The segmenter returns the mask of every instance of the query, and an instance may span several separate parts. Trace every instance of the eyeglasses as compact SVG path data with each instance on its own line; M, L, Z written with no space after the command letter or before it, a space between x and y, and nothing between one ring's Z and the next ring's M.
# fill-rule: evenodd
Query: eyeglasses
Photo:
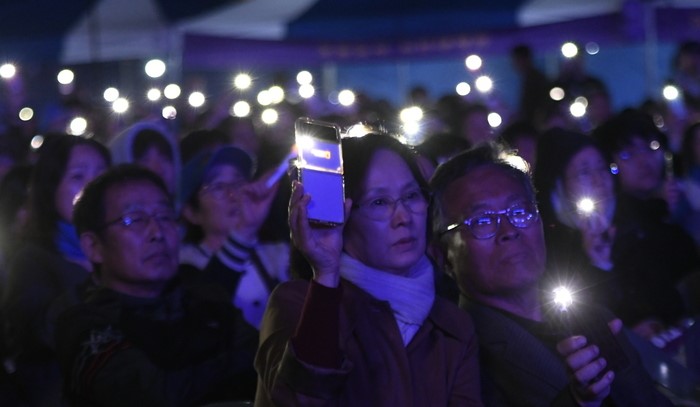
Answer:
M528 203L526 204L518 204L507 209L493 212L486 212L470 218L464 219L463 221L449 225L442 234L443 235L463 225L468 227L475 239L488 239L496 235L503 214L514 227L523 229L529 227L537 221L539 213L534 203Z
M602 165L603 166L587 167L579 170L569 178L583 184L588 184L592 183L593 179L604 176L606 173L611 174L609 167Z
M119 224L126 228L137 232L141 232L145 231L150 222L151 219L155 220L160 227L175 227L178 220L174 210L160 210L153 213L138 210L125 213L117 219L104 223L103 229L113 225Z
M660 142L656 140L651 140L648 145L642 142L635 142L623 149L617 154L621 161L626 161L636 157L646 156L648 154L652 154L657 153L662 151Z
M418 188L407 192L397 199L387 196L374 197L366 200L364 203L354 204L353 208L358 209L368 218L374 220L386 220L392 217L395 212L398 203L400 202L409 212L417 214L425 213L427 209L428 203L426 197L426 193L422 190Z
M210 194L214 199L218 200L222 200L232 195L243 187L247 182L243 180L232 182L217 182L203 185L200 191L203 194Z

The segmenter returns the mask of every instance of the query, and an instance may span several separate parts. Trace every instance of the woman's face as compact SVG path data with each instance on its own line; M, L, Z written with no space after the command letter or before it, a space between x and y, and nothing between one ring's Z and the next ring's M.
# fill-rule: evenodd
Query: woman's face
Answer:
M208 182L200 187L198 193L199 209L189 208L190 215L185 214L190 222L201 227L205 236L228 234L235 226L239 219L239 211L238 196L241 188L248 183L245 177L234 166L224 164L218 166L211 170L214 175Z
M566 194L568 199L575 202L583 198L589 198L596 202L606 202L612 199L614 195L613 179L608 166L605 160L598 150L593 147L586 147L573 156L565 170L565 180L564 185Z
M619 171L618 177L622 191L631 195L641 197L646 197L651 195L656 191L663 181L663 150L660 146L659 142L655 140L651 142L641 138L634 138L631 144L627 146L615 155L615 161L618 165Z
M87 183L91 181L107 169L107 163L99 152L92 147L87 145L76 145L71 151L65 171L60 181L54 197L54 204L61 219L68 222L72 221L73 204L76 197L82 190Z
M426 239L427 204L422 195L419 185L404 160L395 152L384 149L376 151L369 163L369 167L361 188L361 195L355 204L360 206L352 210L344 232L344 250L352 257L373 268L396 274L405 274L425 253ZM381 204L387 204L386 216L378 220L373 206L385 206ZM397 200L402 198L403 202Z

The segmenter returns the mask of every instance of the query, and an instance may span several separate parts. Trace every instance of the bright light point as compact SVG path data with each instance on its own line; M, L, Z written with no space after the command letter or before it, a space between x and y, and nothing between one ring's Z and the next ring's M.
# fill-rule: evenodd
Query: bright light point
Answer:
M576 102L572 103L569 110L570 110L571 115L577 118L583 117L586 113L586 106L579 102Z
M590 198L582 198L577 202L576 206L578 211L583 214L587 215L592 213L595 209L595 202Z
M117 113L122 114L120 113L125 113L128 109L129 108L129 104L128 100L122 97L120 97L115 100L112 105L112 109Z
M231 111L233 115L233 116L240 117L246 117L250 114L251 110L251 107L249 103L245 101L238 101L232 106Z
M468 69L472 71L475 71L481 68L482 64L482 59L477 55L469 55L465 60L465 64Z
M148 76L152 78L158 78L162 76L166 71L166 67L165 63L161 60L157 59L152 59L145 64L145 71Z
M197 108L201 107L205 102L206 98L202 92L195 91L190 94L188 98L188 102L192 107Z
M585 48L586 52L590 55L596 55L600 50L600 49L599 45L595 42L588 42L585 46Z
M345 90L340 91L338 95L338 100L340 104L344 106L348 106L352 105L355 101L355 93L350 90L345 89Z
M307 85L311 83L313 79L313 78L312 74L308 71L301 71L297 74L296 79L299 85Z
M315 88L310 84L302 84L304 85L300 85L299 90L298 89L299 94L302 98L307 99L313 97L315 93Z
M415 123L420 121L423 117L423 111L420 107L413 106L402 109L400 113L400 120L405 124L411 122Z
M616 163L611 163L609 167L610 167L610 170L613 175L617 175L619 172L619 168Z
M167 120L174 120L177 116L177 109L175 109L175 106L164 106L160 113L163 118Z
M249 88L253 83L253 78L252 78L246 73L240 73L234 77L233 80L233 85L237 88L235 89L245 90Z
M561 50L562 55L567 58L571 58L575 57L578 53L578 48L575 44L571 42L567 42L562 45Z
M169 84L164 88L163 92L164 96L168 99L175 99L179 97L181 93L181 88L176 84Z
M262 106L267 106L271 104L272 102L272 98L268 90L263 90L258 93L257 98L258 103Z
M16 72L16 68L13 64L7 63L6 63L1 66L0 67L0 77L1 77L5 79L9 79L15 76Z
M667 100L672 101L677 99L680 95L679 89L675 86L671 85L666 85L663 89L663 97Z
M661 146L659 141L655 140L652 140L649 145L650 149L654 151L658 150Z
M469 94L471 90L471 86L467 83L465 82L461 82L456 85L456 93L461 96L465 96Z
M348 128L344 136L345 137L362 137L372 132L372 129L366 126L365 124L360 123L351 126Z
M112 102L116 101L119 96L119 90L113 87L109 87L104 91L103 95L104 99L108 102Z
M158 101L161 97L161 92L160 90L156 88L152 88L147 92L147 96L148 100L153 101Z
M503 160L507 162L511 166L519 170L524 173L529 173L530 166L525 159L516 154L511 153L503 156Z
M275 109L269 108L264 110L261 114L261 119L264 123L268 125L272 125L276 123L279 117L277 112Z
M487 119L487 120L489 124L492 128L496 128L500 126L502 124L502 120L501 116L497 113L496 112L492 112L488 114Z
M77 136L83 135L87 128L87 122L85 118L81 117L76 117L69 123L68 133Z
M553 290L554 296L554 302L559 306L562 311L566 311L568 307L572 305L573 301L573 296L569 289L565 287L558 287Z
M486 93L492 90L493 86L493 82L490 77L486 76L480 76L480 77L476 79L475 84L476 87L479 92Z
M551 99L555 101L560 101L564 99L565 95L565 91L560 87L555 87L550 90L549 94Z
M281 103L284 99L285 93L282 87L278 86L274 85L276 86L273 86L268 89L268 93L270 97L271 103L276 104Z
M404 123L402 127L403 131L404 134L408 136L413 136L417 134L420 130L420 124L416 121L409 121Z
M575 99L576 104L577 103L581 103L583 106L587 108L588 106L588 101L585 97L581 96L580 96Z
M25 107L20 110L19 115L20 120L24 121L28 121L32 119L34 115L34 110L28 107Z
M66 69L60 71L57 75L57 80L60 84L67 85L73 82L75 76L73 72L73 71Z
M42 145L44 141L44 137L40 135L36 135L31 139L30 144L31 148L35 150L40 148Z

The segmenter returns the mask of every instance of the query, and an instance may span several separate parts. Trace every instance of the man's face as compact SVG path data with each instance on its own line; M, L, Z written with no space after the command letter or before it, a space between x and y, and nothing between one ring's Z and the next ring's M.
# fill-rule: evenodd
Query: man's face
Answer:
M110 187L105 196L105 227L99 235L89 231L81 235L81 243L89 259L94 263L99 263L102 284L116 291L133 296L152 297L159 295L165 284L176 275L178 264L178 232L174 211L168 198L162 190L148 181L136 181ZM129 225L121 220L128 216L133 222Z
M516 296L528 290L537 288L537 283L544 270L545 262L545 247L541 222L539 218L526 228L519 228L512 225L505 215L501 215L500 224L495 235L486 239L476 239L467 225L463 225L447 233L442 237L447 261L453 272L461 291L478 300L487 300L496 297ZM475 170L449 184L445 190L443 209L447 224L454 223L490 212L498 212L520 204L531 203L531 198L522 184L497 167L487 166Z

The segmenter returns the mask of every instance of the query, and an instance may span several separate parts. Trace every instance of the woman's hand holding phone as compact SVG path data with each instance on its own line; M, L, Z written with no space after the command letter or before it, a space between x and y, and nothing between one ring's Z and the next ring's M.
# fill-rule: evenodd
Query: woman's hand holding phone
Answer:
M289 224L293 243L302 253L310 263L314 273L314 280L325 286L332 287L337 287L340 279L339 268L343 244L343 225L331 226L309 223L307 207L312 197L305 193L303 185L297 181L293 181L292 192L289 205ZM352 203L350 199L345 200L345 220L349 215Z

